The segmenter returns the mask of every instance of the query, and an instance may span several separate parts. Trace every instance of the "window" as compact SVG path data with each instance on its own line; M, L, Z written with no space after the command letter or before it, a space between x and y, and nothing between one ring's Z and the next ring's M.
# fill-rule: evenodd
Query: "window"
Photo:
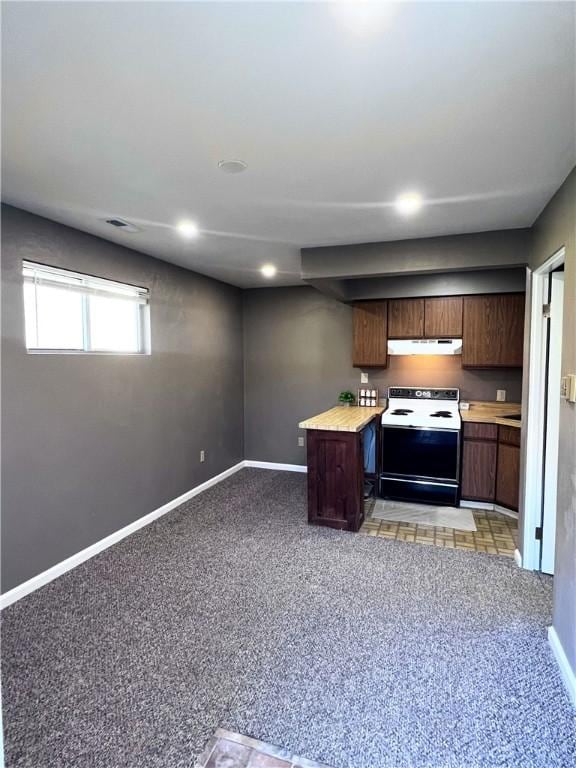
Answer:
M105 353L126 354L149 354L149 289L129 285L30 262L23 262L25 324L26 346L29 352Z

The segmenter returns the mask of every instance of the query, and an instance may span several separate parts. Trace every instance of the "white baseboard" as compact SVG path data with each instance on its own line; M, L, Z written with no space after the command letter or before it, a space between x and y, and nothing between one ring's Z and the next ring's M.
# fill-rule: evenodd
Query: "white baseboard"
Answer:
M475 501L465 500L461 500L459 506L463 508L478 509L493 511L494 509L494 503Z
M548 640L557 663L564 683L572 703L576 706L576 671L571 668L570 664L554 627L550 626L548 629Z
M306 473L307 471L307 465L302 465L290 464L251 460L246 460L243 462L245 467L250 468L261 468L266 469L288 471Z
M519 513L497 504L494 504L494 511L496 512L517 520L519 517Z
M493 511L515 519L519 517L518 513L505 507L493 503L467 500L460 500L460 507L465 508Z
M104 550L179 506L190 499L244 468L246 462L242 461L233 466L133 522L57 564L8 591L0 596L0 610L1 610L34 591L45 585Z
M514 552L514 559L518 567L522 568L522 555L518 549L516 548Z

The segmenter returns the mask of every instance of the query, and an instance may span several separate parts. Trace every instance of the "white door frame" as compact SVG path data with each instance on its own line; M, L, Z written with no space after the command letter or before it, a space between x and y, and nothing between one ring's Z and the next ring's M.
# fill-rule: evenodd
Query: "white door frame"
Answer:
M547 381L546 402L546 430L542 528L541 551L541 572L554 575L556 525L560 416L561 401L560 396L562 353L564 294L564 271L556 271L549 274L549 282L550 308Z
M544 488L543 480L545 423L544 425L546 380L547 376L546 355L547 338L546 325L543 314L543 305L548 301L548 287L549 273L563 264L565 260L565 248L562 247L542 265L532 272L528 386L528 402L526 424L525 459L525 476L523 502L523 538L522 567L531 570L539 570L541 542L535 538L536 528L540 526L541 520Z

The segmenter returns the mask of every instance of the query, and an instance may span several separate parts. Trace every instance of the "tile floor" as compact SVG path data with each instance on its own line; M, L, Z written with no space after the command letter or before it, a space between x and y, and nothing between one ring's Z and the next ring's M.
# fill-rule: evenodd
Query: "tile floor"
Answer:
M193 768L330 768L314 761L296 757L289 752L280 748L240 734L218 729L195 764Z
M366 501L366 518L359 533L391 539L463 550L474 551L513 557L518 539L518 528L516 519L496 512L484 510L472 510L477 528L477 532L460 531L452 528L431 526L412 523L392 522L371 518L374 499Z

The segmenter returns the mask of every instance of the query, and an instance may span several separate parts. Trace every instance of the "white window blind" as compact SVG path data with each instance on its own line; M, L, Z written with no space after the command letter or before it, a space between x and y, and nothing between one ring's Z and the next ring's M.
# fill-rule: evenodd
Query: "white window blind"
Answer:
M26 345L29 352L67 352L90 353L149 354L149 293L148 289L31 262L23 262L25 325Z

